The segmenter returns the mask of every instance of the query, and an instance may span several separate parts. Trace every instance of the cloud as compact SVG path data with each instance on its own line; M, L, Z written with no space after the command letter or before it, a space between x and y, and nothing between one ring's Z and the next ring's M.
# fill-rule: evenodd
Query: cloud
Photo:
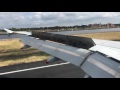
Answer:
M36 27L52 26L58 26L63 25L61 26L68 25L79 25L83 24L98 23L120 23L119 20L120 22L120 12L0 12L0 28L4 28L4 27L8 28L15 27L33 27L38 26Z

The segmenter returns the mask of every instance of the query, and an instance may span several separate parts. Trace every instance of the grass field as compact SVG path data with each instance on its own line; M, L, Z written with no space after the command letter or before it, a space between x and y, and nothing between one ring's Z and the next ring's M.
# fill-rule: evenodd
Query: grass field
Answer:
M20 41L19 43L19 39L11 39L7 40L4 40L0 41L0 67L5 66L16 64L25 63L34 62L48 59L51 56L47 54L38 50L31 48L27 49L24 51L20 50L20 49L23 45ZM108 33L101 33L93 34L89 34L75 35L76 36L89 37L97 39L112 40L120 40L120 32L108 32L110 33L106 32Z
M1 32L0 30L0 34L8 34L5 32Z
M0 67L5 66L16 64L25 63L34 62L38 61L45 60L49 57L49 55L45 53L35 49L31 48L25 50L23 51L19 49L24 45L17 39L8 39L10 40L6 40L0 41Z
M96 39L100 39L109 40L120 41L120 32L105 32L107 33L102 33L88 34L83 34L79 35L81 34L77 35L73 35L76 36L88 37Z

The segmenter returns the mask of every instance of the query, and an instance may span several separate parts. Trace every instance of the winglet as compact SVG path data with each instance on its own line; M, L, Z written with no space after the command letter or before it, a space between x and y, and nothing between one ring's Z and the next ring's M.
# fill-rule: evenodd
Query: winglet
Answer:
M4 28L5 31L7 31L7 33L14 33L14 31Z

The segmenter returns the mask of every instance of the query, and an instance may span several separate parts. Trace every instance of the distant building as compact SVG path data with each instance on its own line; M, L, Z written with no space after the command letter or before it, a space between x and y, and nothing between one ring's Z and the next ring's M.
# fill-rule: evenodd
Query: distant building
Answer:
M107 23L109 24L106 24L107 28L114 28L115 26L115 25L111 23Z
M116 27L114 24L110 23L106 24L89 24L88 27L92 29L99 28L112 28Z
M89 24L88 26L91 28L101 28L101 24Z

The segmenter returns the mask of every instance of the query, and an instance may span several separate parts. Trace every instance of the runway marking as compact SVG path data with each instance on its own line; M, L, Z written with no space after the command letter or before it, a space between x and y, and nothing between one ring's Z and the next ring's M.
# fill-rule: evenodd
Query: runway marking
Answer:
M7 72L3 73L0 73L0 75L12 74L13 73L21 72L33 70L44 68L51 67L64 65L69 64L71 63L69 62L65 63L63 63L51 65L44 66L32 68L20 70Z

